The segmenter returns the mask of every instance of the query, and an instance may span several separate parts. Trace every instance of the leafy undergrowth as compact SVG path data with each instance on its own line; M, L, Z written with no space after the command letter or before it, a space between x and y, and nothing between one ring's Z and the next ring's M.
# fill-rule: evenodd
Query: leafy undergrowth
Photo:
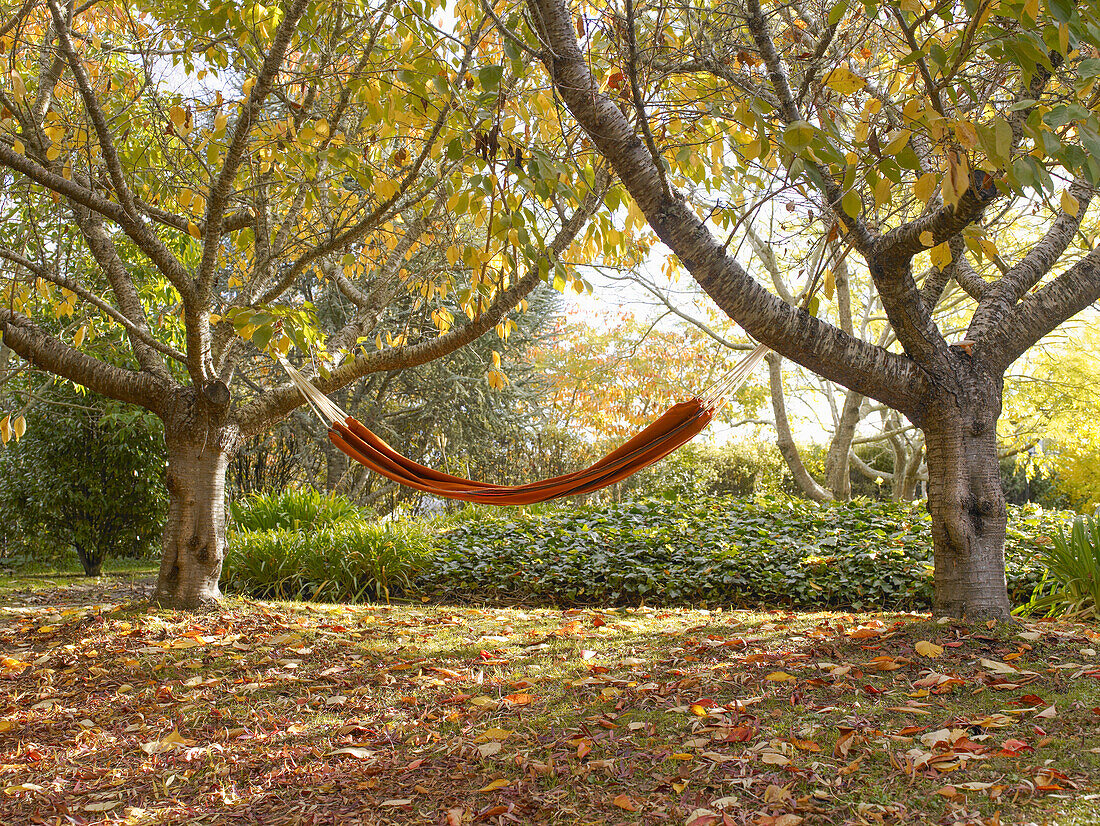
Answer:
M553 604L568 607L656 604L704 607L776 605L801 609L927 610L933 597L931 520L925 504L866 501L822 504L783 497L732 498L702 497L694 499L652 499L586 507L560 507L528 513L520 509L469 508L453 520L455 527L439 537L435 556L414 585L414 591L445 602L483 601L488 597L509 604ZM1005 553L1009 594L1015 605L1027 601L1044 575L1036 557L1072 514L1029 507L1010 507Z
M1004 629L933 623L922 615L666 610L493 610L434 606L357 607L228 602L218 611L197 616L109 603L53 610L36 601L3 609L0 631L0 823L119 823L618 824L706 824L1094 823L1100 815L1100 634L1084 626L1040 622Z

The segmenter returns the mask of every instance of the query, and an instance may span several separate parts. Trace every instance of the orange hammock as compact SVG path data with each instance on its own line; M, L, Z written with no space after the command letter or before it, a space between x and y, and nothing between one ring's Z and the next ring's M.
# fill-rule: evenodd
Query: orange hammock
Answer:
M590 493L620 481L667 456L703 430L723 404L724 398L742 384L769 349L761 344L742 360L705 395L674 405L659 418L617 449L587 468L557 477L523 485L507 486L469 480L431 469L402 455L362 424L344 412L285 360L281 360L291 379L313 409L330 427L329 438L341 451L368 468L395 482L436 496L494 505L527 505L562 497Z

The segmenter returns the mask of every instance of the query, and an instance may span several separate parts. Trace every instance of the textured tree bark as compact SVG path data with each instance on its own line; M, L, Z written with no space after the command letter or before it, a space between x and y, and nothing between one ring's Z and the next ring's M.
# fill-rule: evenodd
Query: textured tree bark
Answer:
M169 510L163 538L163 552L157 584L151 602L167 607L198 608L217 602L221 595L219 584L225 550L225 475L228 464L241 439L236 426L224 420L229 395L222 393L223 385L202 392L189 391L165 420L168 454L167 486L169 493Z
M996 445L996 423L1001 411L1002 377L971 364L968 356L958 356L956 378L934 399L920 425L925 434L928 470L928 505L932 521L935 567L934 613L938 616L1008 619L1011 607L1008 599L1003 554L1007 519Z

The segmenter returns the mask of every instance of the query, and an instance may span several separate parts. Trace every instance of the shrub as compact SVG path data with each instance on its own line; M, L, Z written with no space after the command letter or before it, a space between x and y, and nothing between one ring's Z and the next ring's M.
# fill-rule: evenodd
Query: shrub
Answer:
M1100 521L1091 517L1078 516L1073 521L1068 535L1063 528L1055 532L1051 546L1040 549L1039 558L1046 569L1029 602L1019 609L1021 613L1038 614L1045 616L1067 615L1083 619L1100 617Z
M676 501L652 500L531 515L476 512L439 539L439 551L417 582L422 591L444 599L486 599L566 605L607 604L783 605L801 607L837 607L899 609L928 607L932 596L932 543L929 516L922 504L865 501L825 505L776 497L755 499L703 498ZM1013 508L1006 547L1010 592L1016 603L1026 599L1041 578L1041 569L1033 560L1055 519L1048 511Z
M796 486L774 444L758 441L731 443L719 448L689 444L681 448L677 452L624 483L634 498L654 497L680 499L712 495L735 496L783 492L795 492Z
M235 532L230 536L223 572L222 587L226 590L259 598L288 599L357 603L374 599L386 599L406 593L415 574L424 565L430 549L431 530L421 524L408 522L374 524L344 517L312 529L308 532L279 527L273 529Z
M28 413L25 437L0 449L0 528L9 543L6 553L38 560L57 559L74 549L88 577L98 575L106 556L139 558L148 555L159 543L167 501L164 479L166 457L161 422L151 413L130 409L91 393L82 394L61 383L49 389L48 402Z
M311 488L301 489L288 489L279 493L253 493L239 501L231 502L229 506L234 529L241 531L306 530L332 526L344 521L361 519L361 512L351 501L342 496L325 494Z

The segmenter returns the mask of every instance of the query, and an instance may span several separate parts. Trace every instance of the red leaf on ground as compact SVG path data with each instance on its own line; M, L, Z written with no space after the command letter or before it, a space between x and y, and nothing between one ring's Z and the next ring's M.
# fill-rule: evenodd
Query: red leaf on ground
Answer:
M1034 752L1034 748L1023 741L1016 739L1008 739L1002 745L999 754L1002 756L1015 756L1022 752Z
M756 729L746 726L738 726L730 729L724 738L726 742L748 742L754 735Z

